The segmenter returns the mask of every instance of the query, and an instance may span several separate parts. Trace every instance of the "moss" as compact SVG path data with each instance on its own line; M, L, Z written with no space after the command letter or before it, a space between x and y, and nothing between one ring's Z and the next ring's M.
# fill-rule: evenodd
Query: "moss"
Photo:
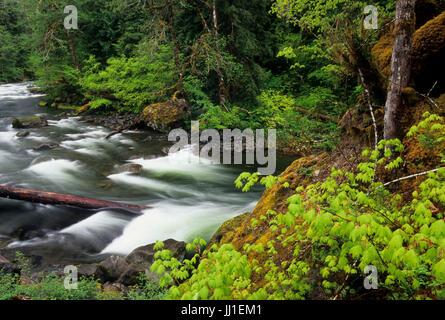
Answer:
M414 88L418 91L424 93L428 92L437 80L436 87L432 94L439 94L445 92L445 73L440 71L445 69L445 61L443 58L445 55L445 11L436 17L430 20L414 32L412 47L412 78L415 84ZM390 27L383 32L378 41L371 50L374 63L379 73L382 77L382 87L386 88L388 84L387 81L390 75L392 51L395 35L395 29Z
M371 51L374 61L376 67L379 73L384 79L388 79L390 75L391 71L391 62L393 47L395 36L394 30L391 29L382 34L382 35L378 41L374 46Z
M76 110L79 108L75 106L73 106L60 104L60 105L57 106L57 109L66 110Z
M88 109L89 111L90 105L88 104L85 105L77 109L74 115L76 116L87 111Z
M294 194L297 187L301 185L306 185L315 180L323 178L323 174L314 174L316 172L326 171L326 164L330 158L325 152L324 154L305 157L294 161L280 176L284 182L289 182L289 188L285 188L282 182L278 182L271 188L265 191L259 202L251 213L247 213L228 221L221 226L212 238L209 245L218 244L232 243L238 250L243 251L244 244L262 244L267 249L268 242L272 240L276 240L278 234L270 230L269 223L270 219L262 220L261 216L266 216L269 210L282 213L287 210L287 198ZM290 260L294 250L291 246L285 247L279 241L275 243L275 248L278 252L273 258L276 264L280 266L282 261ZM257 260L259 265L263 265L271 257L266 253L257 253L252 251L247 255L250 261ZM255 283L261 287L266 283L264 277L266 270L262 272L253 274L252 279ZM250 221L254 218L259 221L257 226L253 227ZM305 172L310 169L312 174L308 175L300 172ZM287 234L290 235L294 230L290 229ZM301 170L306 167L307 170Z
M229 243L232 241L235 234L234 232L239 225L243 223L246 218L250 213L245 213L229 220L222 224L212 237L210 241L209 242L208 247L210 247L214 244L220 245L221 244L225 243Z
M169 100L165 102L152 104L144 109L142 113L145 121L149 126L158 131L167 131L173 128L184 121L185 116L185 112L187 108L187 104L185 100L181 99L177 99L175 94L172 100Z

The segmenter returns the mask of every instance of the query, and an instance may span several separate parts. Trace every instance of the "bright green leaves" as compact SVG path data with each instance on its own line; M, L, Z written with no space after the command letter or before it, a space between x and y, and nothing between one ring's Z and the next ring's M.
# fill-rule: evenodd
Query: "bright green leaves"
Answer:
M240 174L238 178L235 181L235 185L238 189L242 189L242 192L247 192L258 182L266 187L266 189L272 188L275 184L277 180L280 180L280 178L273 176L267 176L260 179L259 178L259 174L257 173L252 174L247 172L243 172L245 173ZM284 182L283 187L288 188L289 184Z
M435 114L431 114L427 112L423 115L423 119L417 126L413 126L410 130L407 135L409 137L415 137L422 145L425 150L433 151L438 155L442 153L445 149L445 123L444 118Z
M323 182L296 189L296 193L287 199L288 210L282 213L271 211L251 220L253 228L260 224L268 228L274 237L266 243L246 244L239 253L232 245L214 246L200 255L196 255L193 262L185 260L181 265L164 250L157 253L156 257L165 261L153 263L153 270L164 274L164 283L187 281L169 290L172 298L209 299L254 299L259 297L275 299L303 299L311 287L308 276L310 269L319 270L321 277L317 285L323 287L326 294L333 295L342 284L330 281L339 272L350 274L362 273L367 265L375 265L379 272L379 285L397 293L394 298L412 298L421 299L428 296L416 293L426 290L438 296L445 296L440 286L445 282L445 225L443 209L445 186L445 169L430 173L413 194L413 200L405 203L400 195L390 193L378 183L372 183L376 166L384 166L389 170L398 168L404 160L394 154L404 150L399 140L379 142L378 151L365 151L362 156L369 157L371 162L358 165L358 174L332 169L331 176ZM258 176L244 173L236 181L237 187L247 190L260 180ZM249 279L253 273L264 275L265 287L259 288ZM266 177L259 182L268 187L284 182L280 178ZM279 247L293 250L292 257L286 260L278 259ZM262 255L268 258L261 266L256 259L247 260L250 255ZM203 244L197 239L188 249L199 247Z
M432 268L432 270L433 274L440 283L443 284L445 283L445 259L441 259L440 261L435 264Z
M164 243L160 241L158 241L155 243L154 250L159 250L163 248L164 248Z

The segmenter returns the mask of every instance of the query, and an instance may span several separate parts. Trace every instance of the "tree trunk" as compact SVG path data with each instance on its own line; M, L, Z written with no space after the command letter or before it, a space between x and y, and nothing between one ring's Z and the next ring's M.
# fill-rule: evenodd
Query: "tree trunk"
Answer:
M135 212L140 212L145 209L149 209L150 207L136 205L132 204L99 200L59 194L40 191L25 189L4 186L0 186L0 198L12 199L44 204L55 205L73 206L85 209L123 209Z
M169 8L169 13L168 11L169 19L169 27L171 34L173 44L174 54L175 63L178 75L178 81L177 90L181 92L182 93L184 92L183 83L184 71L183 66L181 62L180 55L180 47L176 32L175 26L174 11L173 4L171 4Z
M215 43L217 66L216 70L218 75L219 95L220 105L224 107L228 112L226 105L228 97L228 92L224 77L224 74L222 70L222 58L220 49L219 44L219 31L217 15L216 4L216 0L213 0L212 5L212 16L214 29Z
M398 0L396 6L395 28L396 32L392 55L391 68L390 85L385 106L384 127L384 137L387 141L398 137L398 129L397 116L400 112L402 100L402 90L407 87L410 79L411 67L411 51L413 34L415 30L415 0Z
M75 52L72 40L69 34L69 32L67 29L67 36L68 46L72 59L74 65L77 71L79 71L79 67L75 53Z

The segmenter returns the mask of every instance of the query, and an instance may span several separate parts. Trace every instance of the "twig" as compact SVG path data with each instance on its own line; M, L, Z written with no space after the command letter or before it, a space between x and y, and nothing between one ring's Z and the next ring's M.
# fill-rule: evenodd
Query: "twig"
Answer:
M358 68L358 70L362 85L366 96L368 101L368 105L372 119L373 123L374 131L374 142L375 146L374 147L376 151L378 147L378 131L375 116L373 110L370 94L370 93L365 82L363 74L360 68Z
M437 80L432 87L426 95L419 93L419 95L426 99L431 103L437 108L440 109L439 105L430 97L430 95L436 86L438 82Z
M405 180L417 177L426 175L430 173L436 172L445 167L439 167L441 168L436 168L436 169L424 172L415 174L397 179L386 183L375 188L376 189L371 190L371 192L383 187L385 187L391 184Z
M373 109L370 93L367 86L365 82L364 76L360 68L358 66L358 71L364 91L367 98L368 104L368 105L373 123L374 131L374 150L377 151L378 149L378 130L376 121ZM372 181L371 183L375 182L376 177L377 163L378 162L377 157L374 163L374 172L373 176Z
M339 296L341 292L342 292L346 285L346 283L349 278L350 274L347 274L347 275L343 283L341 288L337 291L336 296L332 299L336 301ZM353 265L353 267L354 269L359 259L356 259Z

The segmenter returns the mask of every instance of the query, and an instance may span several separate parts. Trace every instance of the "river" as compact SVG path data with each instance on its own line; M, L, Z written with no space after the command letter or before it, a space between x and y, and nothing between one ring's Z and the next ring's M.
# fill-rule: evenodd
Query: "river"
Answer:
M100 199L146 205L153 207L138 214L117 210L91 211L68 207L43 205L4 199L0 199L0 239L7 244L7 251L19 251L44 258L54 263L79 263L96 262L111 254L127 255L137 247L172 238L179 241L189 241L198 236L208 240L223 222L242 213L253 210L263 191L259 186L249 193L243 193L235 188L234 181L241 172L256 169L251 167L214 165L198 159L188 149L167 156L161 151L169 144L164 135L146 131L132 131L116 135L108 140L103 139L111 130L82 122L79 117L63 118L59 116L60 110L38 107L41 96L30 92L30 83L0 85L0 185L5 185ZM21 139L15 135L21 130L13 129L11 124L14 117L27 117L37 115L47 118L50 126L37 129L29 129L30 135ZM118 168L129 163L135 163L143 166L142 174L120 173ZM32 149L44 143L53 143L60 146L52 150L36 151ZM280 160L279 168L283 169L290 160Z

